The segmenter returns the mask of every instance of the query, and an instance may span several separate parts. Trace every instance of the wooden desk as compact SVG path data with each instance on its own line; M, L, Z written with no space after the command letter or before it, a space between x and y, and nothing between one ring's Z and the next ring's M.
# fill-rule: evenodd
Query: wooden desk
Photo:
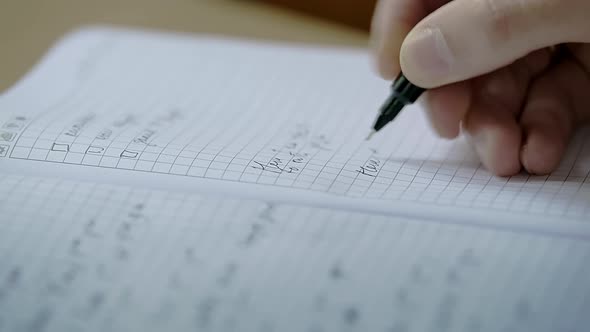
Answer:
M203 32L245 37L323 44L365 46L368 38L366 33L283 9L252 1L238 0L103 0L99 1L81 0L57 0L45 1L23 0L0 0L0 92L9 87L31 67L57 38L78 26L88 24L113 24L136 27L144 27L187 32Z

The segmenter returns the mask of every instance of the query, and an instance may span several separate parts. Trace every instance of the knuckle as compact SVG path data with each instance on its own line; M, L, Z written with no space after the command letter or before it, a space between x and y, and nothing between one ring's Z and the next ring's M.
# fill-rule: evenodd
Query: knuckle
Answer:
M510 0L506 1L490 0L479 0L481 9L484 13L484 17L488 18L488 32L492 43L503 43L512 40L516 31L516 27L522 19L523 12L522 9L524 0Z
M492 43L497 43L518 42L521 38L530 34L531 30L536 28L541 24L548 25L557 23L556 20L561 16L560 13L566 8L572 6L565 3L579 1L577 0L478 0L480 8L483 12L488 21L488 32Z

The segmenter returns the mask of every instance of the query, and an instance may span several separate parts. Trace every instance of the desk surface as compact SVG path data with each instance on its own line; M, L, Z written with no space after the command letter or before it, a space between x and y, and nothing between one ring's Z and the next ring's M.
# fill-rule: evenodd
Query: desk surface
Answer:
M230 0L105 0L98 1L72 0L33 1L27 0L2 0L0 15L0 89L1 92L18 80L45 52L54 41L68 31L85 24L112 24L135 27L143 27L188 32L202 32L245 37L325 44L363 46L367 44L367 37L365 33L282 9L250 1Z

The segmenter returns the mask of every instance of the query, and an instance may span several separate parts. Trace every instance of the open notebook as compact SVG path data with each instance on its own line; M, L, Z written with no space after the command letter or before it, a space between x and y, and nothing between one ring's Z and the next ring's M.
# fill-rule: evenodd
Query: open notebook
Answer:
M590 267L590 131L580 131L559 169L551 175L497 178L482 168L466 141L441 141L431 132L418 105L408 109L372 141L364 140L379 105L388 93L387 84L373 76L365 50L315 48L93 27L71 34L59 42L32 72L0 98L0 331L158 330L265 331L581 331L589 325Z

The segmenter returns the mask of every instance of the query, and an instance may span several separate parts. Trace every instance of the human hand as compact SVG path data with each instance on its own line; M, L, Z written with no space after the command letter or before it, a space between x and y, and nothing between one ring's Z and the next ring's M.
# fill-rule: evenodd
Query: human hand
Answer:
M501 176L513 175L523 168L533 174L547 174L557 167L575 130L590 121L590 23L590 0L440 0L380 0L373 19L372 38L379 73L384 78L392 80L401 68L410 81L419 86L430 89L425 97L430 122L440 137L451 138L458 136L461 130L471 139L482 162L491 172ZM551 46L558 45L567 51L564 56L556 57Z

